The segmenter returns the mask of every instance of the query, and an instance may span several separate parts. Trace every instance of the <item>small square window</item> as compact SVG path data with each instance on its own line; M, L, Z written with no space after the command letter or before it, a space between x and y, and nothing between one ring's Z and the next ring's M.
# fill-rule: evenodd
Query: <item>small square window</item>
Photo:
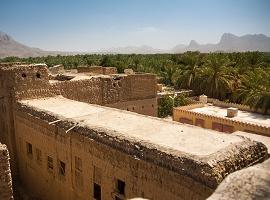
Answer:
M32 144L31 144L27 142L26 143L27 153L30 157L31 156L33 155Z
M121 180L117 179L117 192L120 194L124 195L125 193L125 182Z
M62 161L60 161L59 164L59 171L60 175L65 176L65 168L66 164Z
M47 166L49 170L53 170L53 158L49 156L48 157L47 162Z

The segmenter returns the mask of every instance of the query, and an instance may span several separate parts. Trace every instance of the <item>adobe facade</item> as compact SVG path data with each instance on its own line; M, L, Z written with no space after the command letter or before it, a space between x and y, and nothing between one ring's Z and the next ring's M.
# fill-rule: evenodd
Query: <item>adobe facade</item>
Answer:
M178 107L173 109L173 120L179 122L202 127L203 128L216 130L222 132L228 133L232 133L236 131L241 131L253 133L266 136L270 136L270 116L257 113L252 109L247 106L231 103L222 102L217 100L210 99L202 100L207 102L200 102L192 104L185 106ZM231 112L235 113L236 116L228 116ZM239 112L239 114L236 113Z
M92 105L57 96L43 99L21 100L17 105L15 113L16 141L20 176L24 186L35 196L41 196L45 199L86 199L90 198L101 199L124 199L138 197L150 199L204 199L209 196L226 175L235 170L264 160L267 156L267 148L262 144L235 136L222 135L214 134L200 128L183 126L173 122L169 123L159 119L119 110ZM204 140L204 144L198 146L195 139ZM162 127L162 129L157 128L153 130L153 127ZM65 106L71 108L66 111Z
M0 141L7 145L10 155L10 161L13 180L20 183L34 198L43 199L75 199L114 199L118 200L131 198L160 199L204 199L211 195L215 189L227 175L237 170L263 161L268 158L268 150L264 144L235 135L219 134L215 131L200 128L162 120L154 117L156 112L156 81L155 76L148 74L110 75L100 75L90 76L83 73L69 74L54 77L49 74L46 65L38 64L36 65L17 65L0 67Z

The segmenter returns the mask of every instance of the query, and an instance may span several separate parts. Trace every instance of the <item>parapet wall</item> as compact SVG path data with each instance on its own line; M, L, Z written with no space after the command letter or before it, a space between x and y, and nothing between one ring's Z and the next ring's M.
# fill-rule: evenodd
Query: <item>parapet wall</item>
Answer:
M0 199L3 200L9 200L13 199L12 181L11 176L10 166L9 159L10 161L9 154L8 150L6 146L7 145L4 145L0 143Z
M252 108L251 107L247 105L234 103L221 101L217 99L209 98L207 98L207 102L210 103L211 103L215 106L223 107L228 108L230 107L239 108L237 109L249 112L254 112L266 114L260 109L256 109ZM267 113L270 114L270 110L268 110Z

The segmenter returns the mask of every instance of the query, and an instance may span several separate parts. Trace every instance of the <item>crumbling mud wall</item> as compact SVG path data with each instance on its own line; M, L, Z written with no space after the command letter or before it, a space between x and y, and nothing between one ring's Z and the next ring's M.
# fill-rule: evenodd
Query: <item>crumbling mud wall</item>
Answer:
M90 66L88 67L78 67L77 69L78 73L86 73L101 74L106 75L113 74L117 74L117 69L114 67L110 67L94 66Z
M155 75L149 74L114 75L106 76L94 76L90 79L57 81L55 82L49 82L49 72L45 64L41 64L25 65L21 64L4 67L6 66L1 67L0 80L0 97L4 95L9 96L9 103L11 106L8 112L12 112L12 105L16 100L49 97L57 95L61 95L67 98L88 103L102 105L107 105L111 107L128 110L146 115L157 116L156 87L156 79ZM110 75L114 70L113 68L103 67L95 67L98 69L107 70Z
M13 194L12 183L10 166L9 159L9 153L7 148L6 145L4 145L0 143L0 199L3 200L9 200L13 199Z
M64 81L58 82L51 84L51 91L56 91L60 94L66 98L93 104L103 105L120 109L128 110L130 111L152 116L157 116L156 86L156 76L148 74L142 75L115 76L103 77L93 77L89 79L74 81Z
M58 91L58 93L67 98L79 101L95 104L102 104L102 96L103 98L102 89L102 82L100 78L94 78L92 79L81 80L75 81L63 81L51 84L52 91Z
M49 80L49 76L47 66L44 64L35 64L31 65L14 65L11 67L4 67L0 68L0 77L4 86L3 94L11 98L15 101L21 99L39 98L51 96L55 96L56 91L52 91L52 88L50 88Z
M19 167L24 185L36 196L42 196L46 199L85 199L93 196L95 185L100 186L102 198L109 199L118 195L122 198L143 197L149 199L206 199L227 175L235 171L262 161L268 157L267 149L263 144L246 139L242 139L239 143L234 143L215 153L204 156L189 155L188 153L167 149L158 145L124 137L121 133L97 127L92 127L76 124L69 120L55 121L59 118L48 113L35 110L33 108L18 104L15 119L18 151ZM124 196L117 190L116 183L119 179L126 184ZM65 176L59 174L59 161L65 163ZM53 168L48 170L48 156L52 158ZM31 144L32 154L26 149L27 144ZM37 159L37 155L41 155L41 159Z
M147 99L132 101L119 102L110 104L106 104L105 106L119 109L124 110L130 111L145 115L152 116L157 116L157 107L158 107L156 98L151 98L153 99Z

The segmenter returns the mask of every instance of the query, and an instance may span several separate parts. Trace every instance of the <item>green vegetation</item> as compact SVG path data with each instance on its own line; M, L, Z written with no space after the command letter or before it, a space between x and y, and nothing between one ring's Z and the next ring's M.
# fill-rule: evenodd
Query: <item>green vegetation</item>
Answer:
M166 117L170 115L171 116L173 111L173 107L188 105L190 102L190 100L183 95L178 95L174 100L168 96L166 96L163 98L159 100L158 111L158 117Z
M15 62L20 61L30 63L45 63L50 67L59 64L63 64L66 69L76 68L80 66L92 65L115 66L121 74L125 68L131 68L136 71L155 73L159 76L164 84L172 86L177 89L192 89L197 95L201 94L205 94L211 97L233 102L246 104L256 108L260 108L265 111L270 108L270 54L257 52L235 53L213 53L205 54L197 52L187 52L183 54L166 54L144 55L95 55L53 56L31 58L22 58L10 57L0 60L0 62ZM165 111L160 110L160 114L163 116Z

